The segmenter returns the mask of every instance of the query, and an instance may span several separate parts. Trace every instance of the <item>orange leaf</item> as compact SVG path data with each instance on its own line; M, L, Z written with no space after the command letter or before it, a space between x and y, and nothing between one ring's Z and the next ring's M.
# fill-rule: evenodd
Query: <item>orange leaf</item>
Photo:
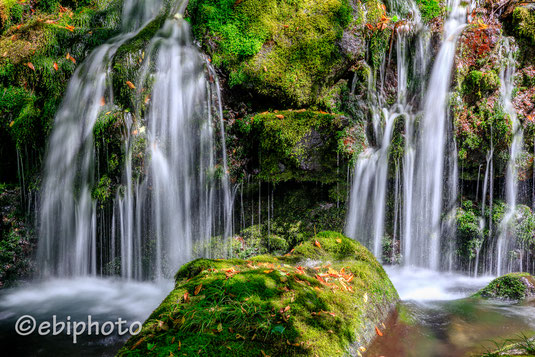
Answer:
M66 58L66 59L71 60L75 65L76 61L70 54L71 53L67 53Z
M57 72L59 69L58 64L55 62L54 62L53 67Z
M265 270L264 272L265 274L269 274L269 273L273 272L273 269L269 269L271 270Z
M132 82L128 81L126 81L126 83L131 89L135 89L136 88L134 84Z
M340 239L336 239L337 244L338 243L342 243L342 240Z
M9 127L11 127L16 123L13 121L11 121L9 125Z
M382 337L383 335L383 334L379 329L378 327L375 327L376 332L378 336Z
M190 300L189 294L190 293L186 292L185 293L183 296L184 303L188 303Z
M27 64L28 67L34 71L35 71L35 68L33 64L29 62Z
M321 244L316 240L315 239L314 245L318 247L319 248L321 248Z
M370 24L366 24L366 26L368 29L373 31L374 30L374 26Z
M284 119L284 115L276 115L276 117L280 119Z
M68 25L64 27L66 28L66 29L72 32L74 32L75 27L70 25Z
M199 285L195 288L194 295L198 295L202 288L202 284Z

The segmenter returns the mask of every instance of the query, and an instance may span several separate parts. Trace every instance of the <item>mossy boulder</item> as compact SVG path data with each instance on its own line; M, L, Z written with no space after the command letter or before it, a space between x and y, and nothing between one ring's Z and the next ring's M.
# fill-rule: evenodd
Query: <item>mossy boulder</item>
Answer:
M198 39L216 67L222 69L229 87L243 89L256 95L264 96L289 107L300 107L318 104L329 91L357 60L366 56L366 41L373 37L389 38L391 31L385 28L371 33L365 25L374 26L382 20L385 13L380 0L328 0L324 1L298 0L191 0L188 6L186 15L191 23L194 36Z
M492 281L484 288L473 296L489 299L498 299L518 301L528 299L535 298L535 278L527 273L511 273L500 277Z
M139 334L131 337L117 356L165 356L174 355L195 356L201 354L211 356L325 356L354 355L376 335L384 329L383 323L398 300L398 295L382 267L368 250L358 243L337 233L323 232L293 249L290 253L280 257L262 255L246 261L237 259L221 260L199 259L185 265L177 272L175 288L147 320Z
M246 158L249 172L255 172L260 179L269 182L280 182L292 180L300 182L316 182L328 183L345 180L345 171L337 169L350 160L353 155L345 150L344 141L349 135L346 131L348 127L348 119L342 115L318 111L296 110L285 110L260 113L237 120L233 127L233 134L241 138L240 143L241 149L240 154ZM355 145L362 150L366 140L363 127L361 135L354 135ZM240 161L239 157L233 160Z

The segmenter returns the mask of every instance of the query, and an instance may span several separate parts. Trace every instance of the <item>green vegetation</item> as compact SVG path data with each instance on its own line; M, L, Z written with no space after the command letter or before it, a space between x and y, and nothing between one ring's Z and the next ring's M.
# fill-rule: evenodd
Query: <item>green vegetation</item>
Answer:
M341 173L341 178L337 177L337 167L341 166L337 159L337 154L340 148L344 146L344 127L347 122L346 118L340 115L323 112L289 110L285 111L266 112L238 120L234 126L235 133L243 138L241 142L244 147L244 153L259 170L258 177L263 180L274 183L288 180L330 183L340 180L345 180L345 173ZM342 159L346 160L352 158L341 153Z
M519 6L514 9L513 15L513 19L515 28L515 32L519 35L531 41L532 44L535 44L535 12L533 7L525 6Z
M255 90L259 94L275 97L286 103L301 106L313 103L321 88L327 83L333 84L336 69L346 66L338 44L344 30L352 21L351 10L348 0L331 0L319 2L310 0L250 0L246 1L222 0L191 0L188 7L188 15L191 22L194 35L202 41L204 47L212 57L212 61L216 66L224 68L228 74L229 87L240 86Z
M68 80L74 72L77 63L83 60L90 50L116 34L120 23L121 0L81 1L64 2L63 5L72 7L60 7L58 1L38 1L36 9L31 7L31 2L15 2L3 0L0 9L2 24L0 32L0 139L0 152L9 154L2 157L8 162L2 164L7 170L3 180L14 181L14 175L7 176L7 172L14 172L16 155L12 154L15 148L24 155L27 178L37 175L41 165L40 160L44 152L45 140L50 130L55 113L61 102Z
M535 292L534 290L535 284L535 278L527 273L510 273L498 278L494 280L473 296L476 297L511 300L522 300L528 296L532 296Z
M308 356L342 356L366 344L376 333L375 328L384 329L381 325L398 299L396 292L381 266L370 253L358 243L334 232L323 232L281 257L264 255L247 260L197 260L183 266L176 275L176 287L145 323L140 334L131 338L119 352L118 356L159 356L180 355L193 356L201 353L212 356L259 356L263 355Z
M437 17L443 14L443 10L440 4L439 0L415 0L419 7L422 17L424 21L428 22Z

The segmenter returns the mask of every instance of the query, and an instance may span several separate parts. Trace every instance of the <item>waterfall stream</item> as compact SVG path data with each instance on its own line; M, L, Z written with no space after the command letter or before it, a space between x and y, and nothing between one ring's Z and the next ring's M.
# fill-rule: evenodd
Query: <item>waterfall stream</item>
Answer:
M447 204L451 213L457 198L457 181L456 152L448 120L448 94L458 38L465 26L467 17L466 6L459 0L452 0L449 4L451 11L445 23L444 40L434 63L421 111L414 107L407 90L407 72L408 64L405 49L411 36L398 33L397 50L397 102L392 108L388 108L380 90L370 89L370 104L376 141L381 144L375 149L369 149L357 160L347 220L346 234L363 242L381 259L384 234L389 155L393 128L396 120L403 118L405 122L405 153L403 161L403 215L401 219L403 226L401 238L403 264L438 269L441 265L440 250L443 243L441 239L443 231L449 231L453 221L453 212L447 221L442 222L443 207ZM418 67L413 74L420 77L415 81L424 82L427 57L424 44L428 34L427 29L416 31L417 52L413 64ZM418 29L422 27L416 6L410 2L405 6L415 13L413 26ZM453 263L453 248L450 244L446 261L442 263L451 267ZM446 203L443 197L445 188L449 193Z
M138 78L134 80L139 102L145 101L149 107L143 119L131 114L125 114L125 161L122 186L115 199L112 222L108 232L97 231L97 207L91 193L95 182L95 152L93 140L93 128L101 111L108 110L113 102L111 83L111 63L117 50L141 31L151 19L165 11L162 1L129 1L124 4L123 33L95 50L78 69L71 81L61 108L57 114L48 149L41 198L38 262L42 274L65 277L102 274L106 265L120 264L120 274L127 279L156 278L173 274L179 266L192 258L194 244L201 245L217 233L227 237L230 231L231 196L228 183L223 130L218 133L213 127L222 126L222 113L218 84L209 82L208 66L190 39L189 25L181 18L188 1L176 1L170 10L174 17L168 19L150 42ZM146 143L144 174L139 179L133 175L132 158L134 147L140 143ZM216 147L219 134L221 149ZM149 95L143 88L152 88Z
M500 92L504 110L511 120L513 133L513 137L510 149L510 157L507 165L506 178L506 202L508 206L507 210L499 226L498 239L496 245L496 274L501 275L507 272L513 271L512 261L508 255L515 247L516 237L509 227L516 215L518 186L518 175L517 162L522 154L523 142L523 130L518 118L512 102L513 91L515 87L514 80L516 66L514 56L515 51L511 47L509 40L505 38L502 48L503 54L502 56L505 60L500 73L501 88Z

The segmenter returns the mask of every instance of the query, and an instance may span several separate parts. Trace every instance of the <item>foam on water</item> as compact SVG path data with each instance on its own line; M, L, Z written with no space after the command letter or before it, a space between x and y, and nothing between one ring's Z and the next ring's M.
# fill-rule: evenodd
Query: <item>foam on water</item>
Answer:
M485 286L494 278L489 276L475 278L451 272L440 272L432 270L420 268L398 267L389 266L384 268L398 292L402 300L421 301L439 301L460 299L468 296Z
M73 321L78 318L87 320L87 315L91 315L97 319L107 320L119 317L133 321L137 320L143 322L159 304L172 288L172 283L168 281L162 281L158 283L140 282L88 277L75 279L56 279L39 282L34 282L30 285L6 290L0 294L0 321L15 319L22 315L27 314L31 315L38 319L51 319L52 315L71 316Z

